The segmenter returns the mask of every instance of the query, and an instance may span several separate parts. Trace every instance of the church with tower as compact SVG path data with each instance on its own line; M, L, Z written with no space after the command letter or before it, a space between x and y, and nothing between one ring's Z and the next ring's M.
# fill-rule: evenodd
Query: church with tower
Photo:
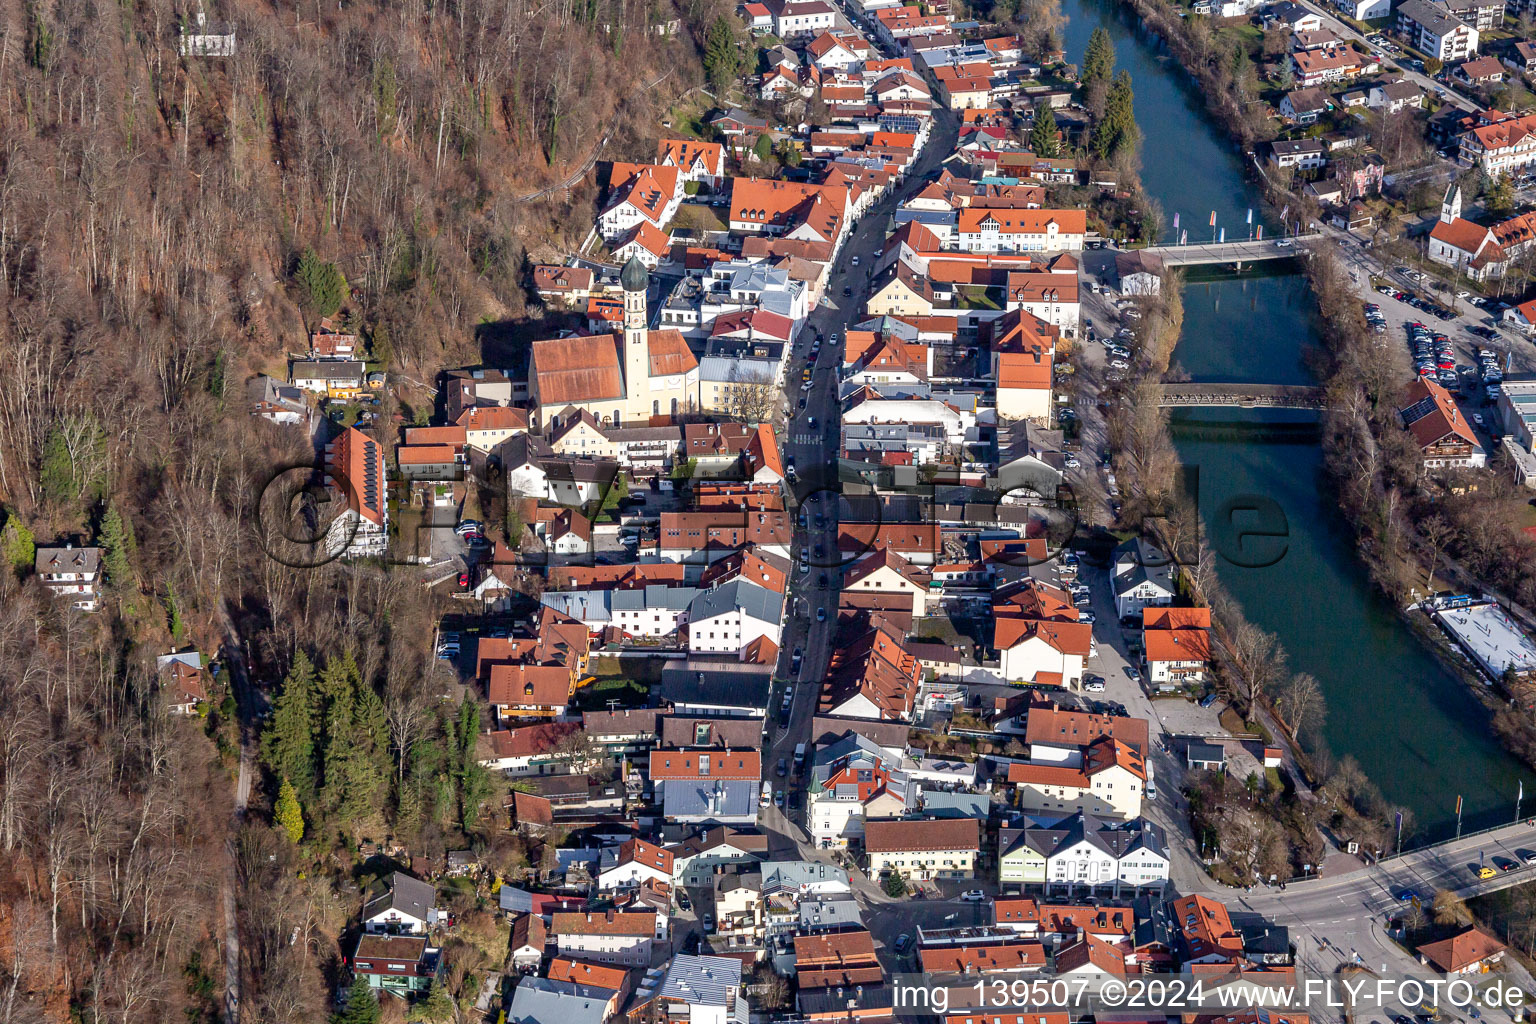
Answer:
M605 426L645 426L698 410L700 405L698 360L677 330L649 330L648 321L649 270L636 258L631 258L619 274L624 304L622 327L620 333L533 341L529 373L530 396L535 407L533 422L537 429L552 430L569 410L588 412Z

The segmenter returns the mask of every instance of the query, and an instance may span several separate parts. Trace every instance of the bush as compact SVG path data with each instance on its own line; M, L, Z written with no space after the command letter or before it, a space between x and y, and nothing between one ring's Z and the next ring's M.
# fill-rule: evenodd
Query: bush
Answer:
M696 196L700 190L700 183L696 181L689 181L684 184L684 191L687 196Z

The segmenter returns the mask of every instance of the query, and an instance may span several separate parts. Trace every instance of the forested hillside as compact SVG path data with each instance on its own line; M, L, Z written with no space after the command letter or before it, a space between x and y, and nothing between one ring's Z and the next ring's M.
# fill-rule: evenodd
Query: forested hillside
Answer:
M679 10L668 0L421 0L230 4L205 10L210 28L228 22L238 41L234 55L182 57L178 40L199 14L195 0L2 0L0 7L0 675L0 1022L216 1020L223 1005L224 891L238 878L244 1021L323 1021L339 962L338 931L359 897L348 852L363 838L392 838L426 851L466 842L487 793L465 766L464 736L478 729L478 708L443 707L428 643L437 609L414 577L358 564L296 570L263 556L253 511L272 468L313 458L308 436L249 416L244 381L305 347L307 329L336 307L368 342L372 361L407 379L430 382L441 367L479 362L482 329L525 316L526 251L577 245L592 222L596 173L552 200L521 204L518 197L564 179L613 127L605 158L653 149L662 110L701 79L695 38L719 11L697 0ZM263 750L249 825L230 824L241 739L229 669L238 630L255 680L275 693L290 671L312 680L314 699L298 718L308 747ZM51 599L32 574L34 544L101 544L106 585L101 609L88 614ZM166 714L154 657L186 646L220 662L202 717ZM273 831L267 811L287 774L301 807ZM379 438L392 441L395 403L385 400Z

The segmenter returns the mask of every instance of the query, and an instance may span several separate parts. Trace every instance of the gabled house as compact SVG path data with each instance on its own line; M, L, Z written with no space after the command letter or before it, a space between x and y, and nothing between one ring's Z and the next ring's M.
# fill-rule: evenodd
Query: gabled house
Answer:
M644 222L659 230L664 229L676 213L683 195L682 182L678 169L670 166L640 165L615 162L610 173L609 200L598 218L598 229L603 238L611 243L620 239Z
M35 549L34 570L41 583L55 598L67 601L77 610L89 612L99 608L99 587L101 580L102 549L97 547L75 547L72 543L59 547L39 547Z
M882 617L866 626L849 625L862 630L856 638L840 642L833 652L820 696L819 711L824 715L892 721L911 720L922 674L922 664L905 649L903 636Z
M1112 582L1115 593L1117 615L1122 621L1139 616L1145 607L1171 604L1176 594L1172 561L1168 556L1141 538L1131 538L1116 548Z
M1172 857L1160 829L1143 819L1108 822L1081 811L1051 825L1001 829L999 833L999 868L1001 881L1044 885L1048 891L1054 887L1111 887L1118 891L1121 887L1162 886L1168 879Z
M531 637L501 638L482 637L477 644L477 676L486 689L488 701L493 707L497 721L521 718L554 718L563 713L585 669L590 645L590 632L582 623L545 606L540 611L536 635Z
M656 163L661 166L677 167L684 182L699 182L715 187L722 181L725 175L725 158L724 147L718 143L708 142L692 139L663 139L658 142Z
M1156 607L1142 609L1143 646L1149 684L1159 689L1170 688L1203 681L1211 656L1210 627L1210 608L1184 608Z
M865 555L844 570L842 589L844 593L877 592L881 595L902 595L910 600L911 615L913 619L921 618L925 613L929 576L899 554L889 549L881 549Z
M388 546L389 515L385 456L382 445L354 427L347 427L335 438L326 444L324 454L326 486L342 504L341 510L331 521L324 539L325 553L332 557L354 558L383 556Z
M1404 427L1412 435L1422 454L1422 465L1425 470L1484 468L1487 463L1487 456L1472 425L1455 400L1444 387L1432 379L1420 377L1409 386L1406 397L1407 405L1398 412Z
M1175 900L1172 905L1176 952L1186 971L1201 965L1219 964L1240 966L1245 963L1243 937L1233 925L1226 905L1202 895L1192 895Z
M193 649L181 652L174 652L157 658L157 670L169 709L175 713L190 715L196 713L199 707L207 701L208 696L203 674L203 663L201 654Z
M1092 625L1079 621L1079 613L1066 591L1031 578L1016 587L996 592L993 599L994 645L999 653L1002 676L1009 681L1053 684L1074 688L1080 684L1086 662L1093 652Z
M765 640L777 649L781 639L784 608L784 595L740 577L700 593L690 601L687 613L687 637L689 651L693 653L719 653L739 655L756 642Z
M674 873L673 884L691 888L705 885L718 869L738 871L768 857L767 837L763 833L743 831L724 826L717 826L668 849L673 857Z
M818 747L807 787L807 828L813 840L822 848L841 847L863 836L866 820L902 817L914 808L916 787L889 754L870 741L854 733L848 733L833 744Z
M1367 105L1370 109L1383 111L1388 114L1395 114L1407 109L1419 109L1423 103L1423 93L1415 84L1405 80L1380 82L1371 86L1367 96Z
M649 966L653 947L667 933L665 919L652 910L620 912L609 910L605 911L556 913L552 915L551 932L561 955L593 960L605 964L619 964L633 966Z
M381 881L365 905L362 914L361 925L365 933L399 935L425 935L431 926L436 925L440 913L435 907L436 890L430 883L419 880L403 872L395 871L387 881Z
M891 872L912 879L948 878L953 879L973 877L981 839L979 823L971 819L948 819L938 820L907 819L892 821L866 821L864 843L871 878Z
M247 396L251 406L251 414L279 424L297 424L308 417L309 411L299 387L283 383L267 375L258 375L247 384Z
M1014 786L1019 807L1027 813L1068 815L1077 812L1123 820L1140 816L1147 773L1142 755L1127 743L1105 736L1085 746L1076 762L1054 763L1015 762L1008 766L1007 782Z
M1444 4L1433 0L1406 0L1396 8L1397 24L1399 30L1407 34L1415 48L1444 62L1451 62L1477 54L1480 39L1479 30L1457 18Z
M611 864L607 863L606 851L597 880L598 891L635 888L647 882L654 881L672 885L674 877L673 854L668 850L639 839L630 839L619 846Z
M584 305L592 292L594 276L590 268L540 264L533 267L533 284L538 295L547 302L555 302L573 308Z

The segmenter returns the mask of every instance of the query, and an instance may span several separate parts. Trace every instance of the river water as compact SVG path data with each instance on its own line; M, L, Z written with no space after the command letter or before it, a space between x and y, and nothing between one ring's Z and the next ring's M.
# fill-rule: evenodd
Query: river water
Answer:
M1389 603L1372 588L1324 479L1314 416L1280 411L1186 410L1175 415L1172 434L1185 467L1198 467L1200 508L1209 530L1218 507L1230 497L1254 493L1277 501L1289 522L1284 556L1267 568L1243 568L1218 559L1217 573L1254 623L1278 635L1294 669L1312 673L1320 682L1329 705L1323 738L1335 757L1353 756L1391 802L1410 809L1417 827L1404 845L1444 837L1454 831L1456 797L1464 797L1464 830L1511 820L1520 778L1531 796L1524 812L1536 811L1536 781L1493 737L1487 712L1408 630ZM1142 181L1163 208L1171 239L1175 213L1191 242L1211 238L1211 213L1230 238L1249 238L1248 211L1261 224L1260 196L1244 177L1244 160L1218 128L1207 121L1198 88L1115 0L1063 0L1068 59L1080 62L1093 27L1104 24L1114 40L1118 65L1133 75L1137 119L1143 130ZM1317 341L1315 305L1299 274L1233 277L1228 270L1189 275L1184 292L1185 319L1174 361L1196 381L1311 383L1301 353Z

